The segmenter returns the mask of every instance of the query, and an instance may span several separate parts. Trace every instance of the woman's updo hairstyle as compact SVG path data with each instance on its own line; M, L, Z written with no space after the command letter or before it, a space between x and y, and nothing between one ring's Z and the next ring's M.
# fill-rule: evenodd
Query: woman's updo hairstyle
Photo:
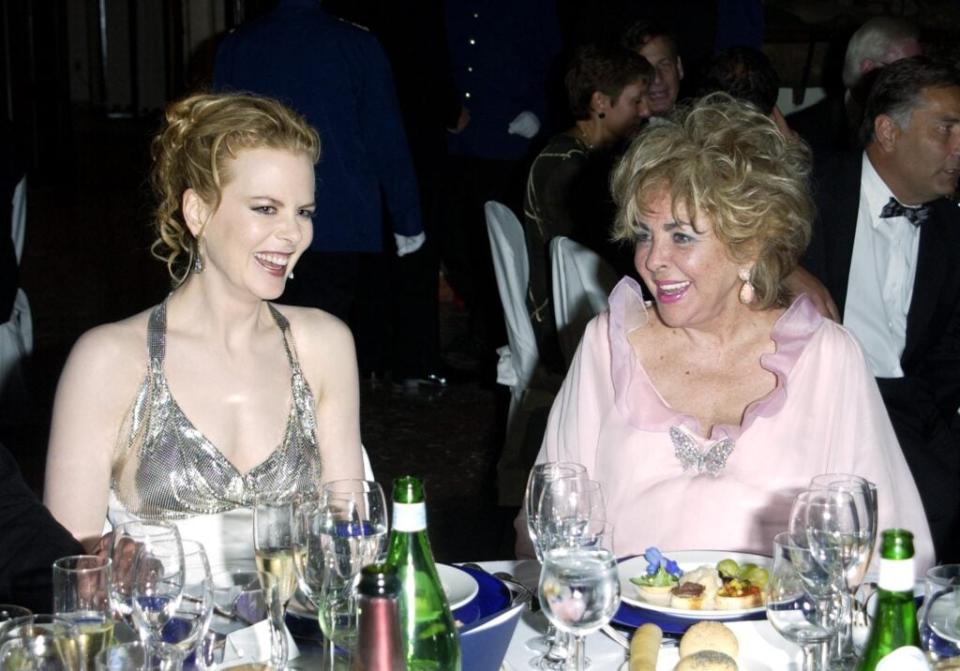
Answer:
M157 237L151 248L153 255L165 263L175 286L181 284L189 274L198 253L199 235L195 237L186 224L182 210L182 196L191 187L214 212L220 204L223 188L231 179L227 162L243 150L267 147L305 154L314 164L319 159L320 140L317 134L299 114L273 99L247 94L197 94L171 104L166 109L164 126L152 141L152 166L150 180L157 199L154 221Z

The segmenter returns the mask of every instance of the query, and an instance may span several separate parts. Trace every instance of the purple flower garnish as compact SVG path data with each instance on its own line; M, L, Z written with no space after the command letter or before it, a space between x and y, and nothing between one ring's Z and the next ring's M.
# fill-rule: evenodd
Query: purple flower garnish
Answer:
M656 574L661 568L670 575L678 579L682 576L683 572L675 561L666 558L658 548L654 547L648 547L645 551L643 556L647 562L647 575L651 576Z

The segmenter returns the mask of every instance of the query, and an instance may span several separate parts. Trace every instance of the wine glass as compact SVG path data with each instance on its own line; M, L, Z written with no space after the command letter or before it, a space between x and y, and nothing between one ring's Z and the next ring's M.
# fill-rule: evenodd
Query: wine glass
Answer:
M111 538L110 555L112 566L111 604L116 616L133 626L133 600L134 564L140 549L154 541L178 545L183 549L179 529L174 524L165 522L148 522L137 520L131 520L115 527Z
M853 611L856 603L854 596L866 573L873 553L877 535L877 487L859 476L843 474L823 474L812 479L808 494L806 515L807 534L812 533L811 546L818 554L821 561L829 562L841 588L843 609L837 638L832 645L831 664L834 669L850 668L855 665L857 658L853 643Z
M30 610L24 607L12 604L0 604L0 624L13 619L34 614Z
M559 546L578 546L586 542L584 535L589 531L586 526L590 520L604 520L606 516L605 506L600 483L580 476L566 476L547 482L543 490L537 510L538 530L538 543L541 553Z
M182 598L172 618L167 622L162 631L162 640L180 649L187 660L195 654L195 665L200 667L204 665L203 655L198 652L198 647L206 635L212 618L214 603L212 576L208 559L204 546L199 542L191 540L182 540L184 562L183 567L184 574Z
M382 490L377 482L360 480L341 480L326 483L322 489L315 521L311 528L317 531L316 545L321 554L323 563L323 578L319 599L319 619L321 628L328 642L327 655L332 662L339 652L349 656L355 646L357 631L357 603L356 584L361 570L364 566L382 561L385 557L387 542L386 505Z
M294 561L299 589L309 600L316 611L319 607L319 599L325 573L323 551L320 543L322 520L319 515L319 493L299 494L294 503L294 511L296 519L297 529L294 540Z
M534 465L529 475L525 493L523 508L527 523L527 529L538 561L543 562L543 551L538 541L540 524L539 511L542 494L548 482L563 477L579 477L587 480L586 468L581 464L570 462L545 462ZM535 637L525 643L530 650L540 653L540 656L531 660L531 666L550 669L560 669L564 666L568 653L568 636L559 633L550 622L544 635Z
M297 576L294 556L296 544L297 527L294 500L285 500L258 499L254 507L254 546L257 569L273 575L276 580L284 608L295 591L297 584Z
M921 624L920 628L921 644L931 661L938 661L960 657L960 565L952 564L930 568L926 574L925 587L925 597L920 617Z
M134 564L131 581L133 617L142 641L147 646L162 642L162 632L179 608L183 593L185 572L183 546L179 537L167 536L162 538L149 537L137 554Z
M839 606L837 602L835 581L828 571L816 560L805 537L785 532L776 535L773 544L773 563L765 590L766 609L768 621L784 638L799 645L803 652L803 671L818 671L829 668L824 659L826 650L825 645L836 632Z
M110 599L112 566L109 558L92 555L75 555L58 559L53 564L52 574L53 596L53 609L55 614L73 622L77 629L79 637L80 651L87 668L92 670L97 653L111 645L113 636L113 623Z
M544 611L549 621L560 630L573 634L575 642L571 668L581 671L585 668L584 638L608 623L615 613L620 603L620 589L616 559L611 551L601 548L562 547L550 550L545 553L538 591Z

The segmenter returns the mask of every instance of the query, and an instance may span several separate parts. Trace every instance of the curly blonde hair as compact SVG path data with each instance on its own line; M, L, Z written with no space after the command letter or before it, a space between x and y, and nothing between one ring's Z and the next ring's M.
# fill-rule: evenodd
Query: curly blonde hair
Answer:
M713 93L677 110L668 122L652 126L635 139L612 175L611 186L618 211L613 233L616 240L634 242L639 231L638 218L665 189L669 191L674 212L681 202L692 220L700 211L713 223L713 232L737 263L756 258L749 278L755 289L755 305L762 309L788 304L789 295L782 281L793 271L810 240L814 208L809 189L810 151L803 141L786 138L770 118L725 93Z
M230 180L228 160L236 157L241 150L266 147L304 154L314 163L320 158L320 138L299 114L273 99L247 94L204 94L193 95L169 105L165 112L165 123L152 142L152 164L150 182L157 199L154 220L157 237L151 247L152 254L165 263L175 286L180 285L188 276L198 251L199 237L193 235L186 224L182 210L182 196L191 187L214 211L219 206L223 189Z

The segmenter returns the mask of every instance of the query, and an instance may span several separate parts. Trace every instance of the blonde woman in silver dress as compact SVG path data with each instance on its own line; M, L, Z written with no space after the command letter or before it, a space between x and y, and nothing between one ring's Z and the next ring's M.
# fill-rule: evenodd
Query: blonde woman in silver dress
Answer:
M194 95L167 108L165 126L153 141L152 183L158 199L154 254L165 261L176 286L162 304L121 321L94 328L79 339L66 364L56 394L46 473L45 504L66 528L88 545L100 536L108 511L113 522L133 516L177 521L184 536L205 541L213 563L252 557L249 508L257 496L281 497L318 487L321 481L363 476L359 428L356 359L350 330L334 317L315 309L273 305L312 238L314 210L314 165L319 155L319 138L300 116L271 99L234 95Z

